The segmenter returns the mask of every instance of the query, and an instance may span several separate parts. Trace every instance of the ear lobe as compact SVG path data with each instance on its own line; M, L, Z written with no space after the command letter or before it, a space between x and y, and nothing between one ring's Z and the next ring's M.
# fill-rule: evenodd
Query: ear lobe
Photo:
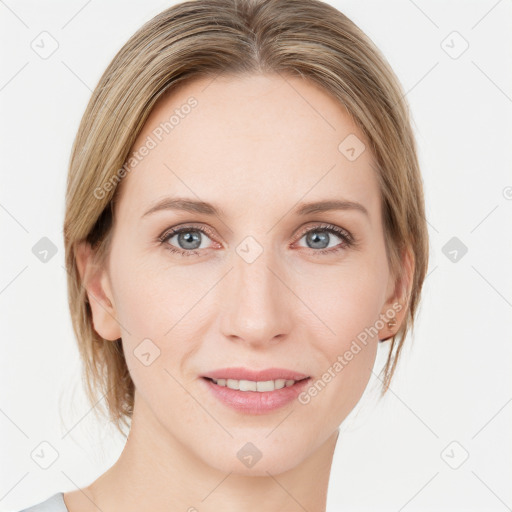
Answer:
M81 242L77 247L75 251L76 261L82 284L85 289L92 313L93 326L96 331L102 338L113 341L121 338L121 333L120 326L117 320L117 313L115 308L108 274L106 269L99 265L95 260L95 254L90 245L86 242Z

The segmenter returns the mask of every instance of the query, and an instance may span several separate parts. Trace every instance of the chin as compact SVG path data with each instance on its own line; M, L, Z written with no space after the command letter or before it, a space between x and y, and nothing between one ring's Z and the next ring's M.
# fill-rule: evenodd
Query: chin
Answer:
M260 429L248 429L239 431L233 438L228 436L221 442L217 436L204 439L203 443L194 443L196 453L207 465L225 473L247 476L264 476L281 474L292 469L301 463L318 447L317 443L310 442L304 437L289 435L290 431L282 430L281 435L273 438L273 434L268 435L274 427L270 428L265 427Z

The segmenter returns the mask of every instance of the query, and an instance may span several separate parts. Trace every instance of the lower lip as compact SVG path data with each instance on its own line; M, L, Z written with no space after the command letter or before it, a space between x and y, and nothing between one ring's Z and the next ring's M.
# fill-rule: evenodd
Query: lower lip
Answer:
M215 397L228 406L236 410L249 414L264 414L275 410L285 406L295 400L300 393L309 382L310 378L304 379L295 383L291 386L268 392L244 391L234 390L225 386L220 386L205 378L202 378Z

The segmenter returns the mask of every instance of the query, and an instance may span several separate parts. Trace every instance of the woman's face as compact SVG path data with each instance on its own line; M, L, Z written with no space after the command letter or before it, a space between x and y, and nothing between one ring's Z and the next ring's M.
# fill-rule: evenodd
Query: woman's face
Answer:
M101 313L94 303L95 329L106 338L122 337L127 363L136 388L134 421L144 422L151 435L168 437L210 466L228 472L257 475L274 474L297 466L331 437L361 397L373 369L378 339L389 333L382 326L394 313L393 282L387 263L377 181L372 168L372 156L364 137L341 106L316 85L298 78L265 75L202 79L185 85L157 103L132 149L136 154L124 179L117 209L111 250L101 283L112 304L112 317ZM278 368L310 377L306 383L295 384L293 400L287 387L256 396L259 391L234 391L207 380L203 377L225 367L255 370ZM324 210L304 204L345 200L361 206ZM156 207L164 202L179 199L174 208ZM219 389L238 405L219 399ZM185 228L180 235L170 231Z

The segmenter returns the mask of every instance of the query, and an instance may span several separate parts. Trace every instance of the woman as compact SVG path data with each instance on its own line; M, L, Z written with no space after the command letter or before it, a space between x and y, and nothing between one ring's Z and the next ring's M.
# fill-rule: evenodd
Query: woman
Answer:
M91 401L104 394L110 418L119 428L130 427L125 447L116 464L84 489L55 494L29 511L230 510L325 510L331 462L341 424L358 402L370 379L379 340L390 344L381 393L388 389L407 333L412 328L428 263L428 240L421 179L407 107L399 81L372 42L345 15L320 0L191 0L172 6L144 25L119 51L98 83L80 125L70 161L64 230L70 307Z

